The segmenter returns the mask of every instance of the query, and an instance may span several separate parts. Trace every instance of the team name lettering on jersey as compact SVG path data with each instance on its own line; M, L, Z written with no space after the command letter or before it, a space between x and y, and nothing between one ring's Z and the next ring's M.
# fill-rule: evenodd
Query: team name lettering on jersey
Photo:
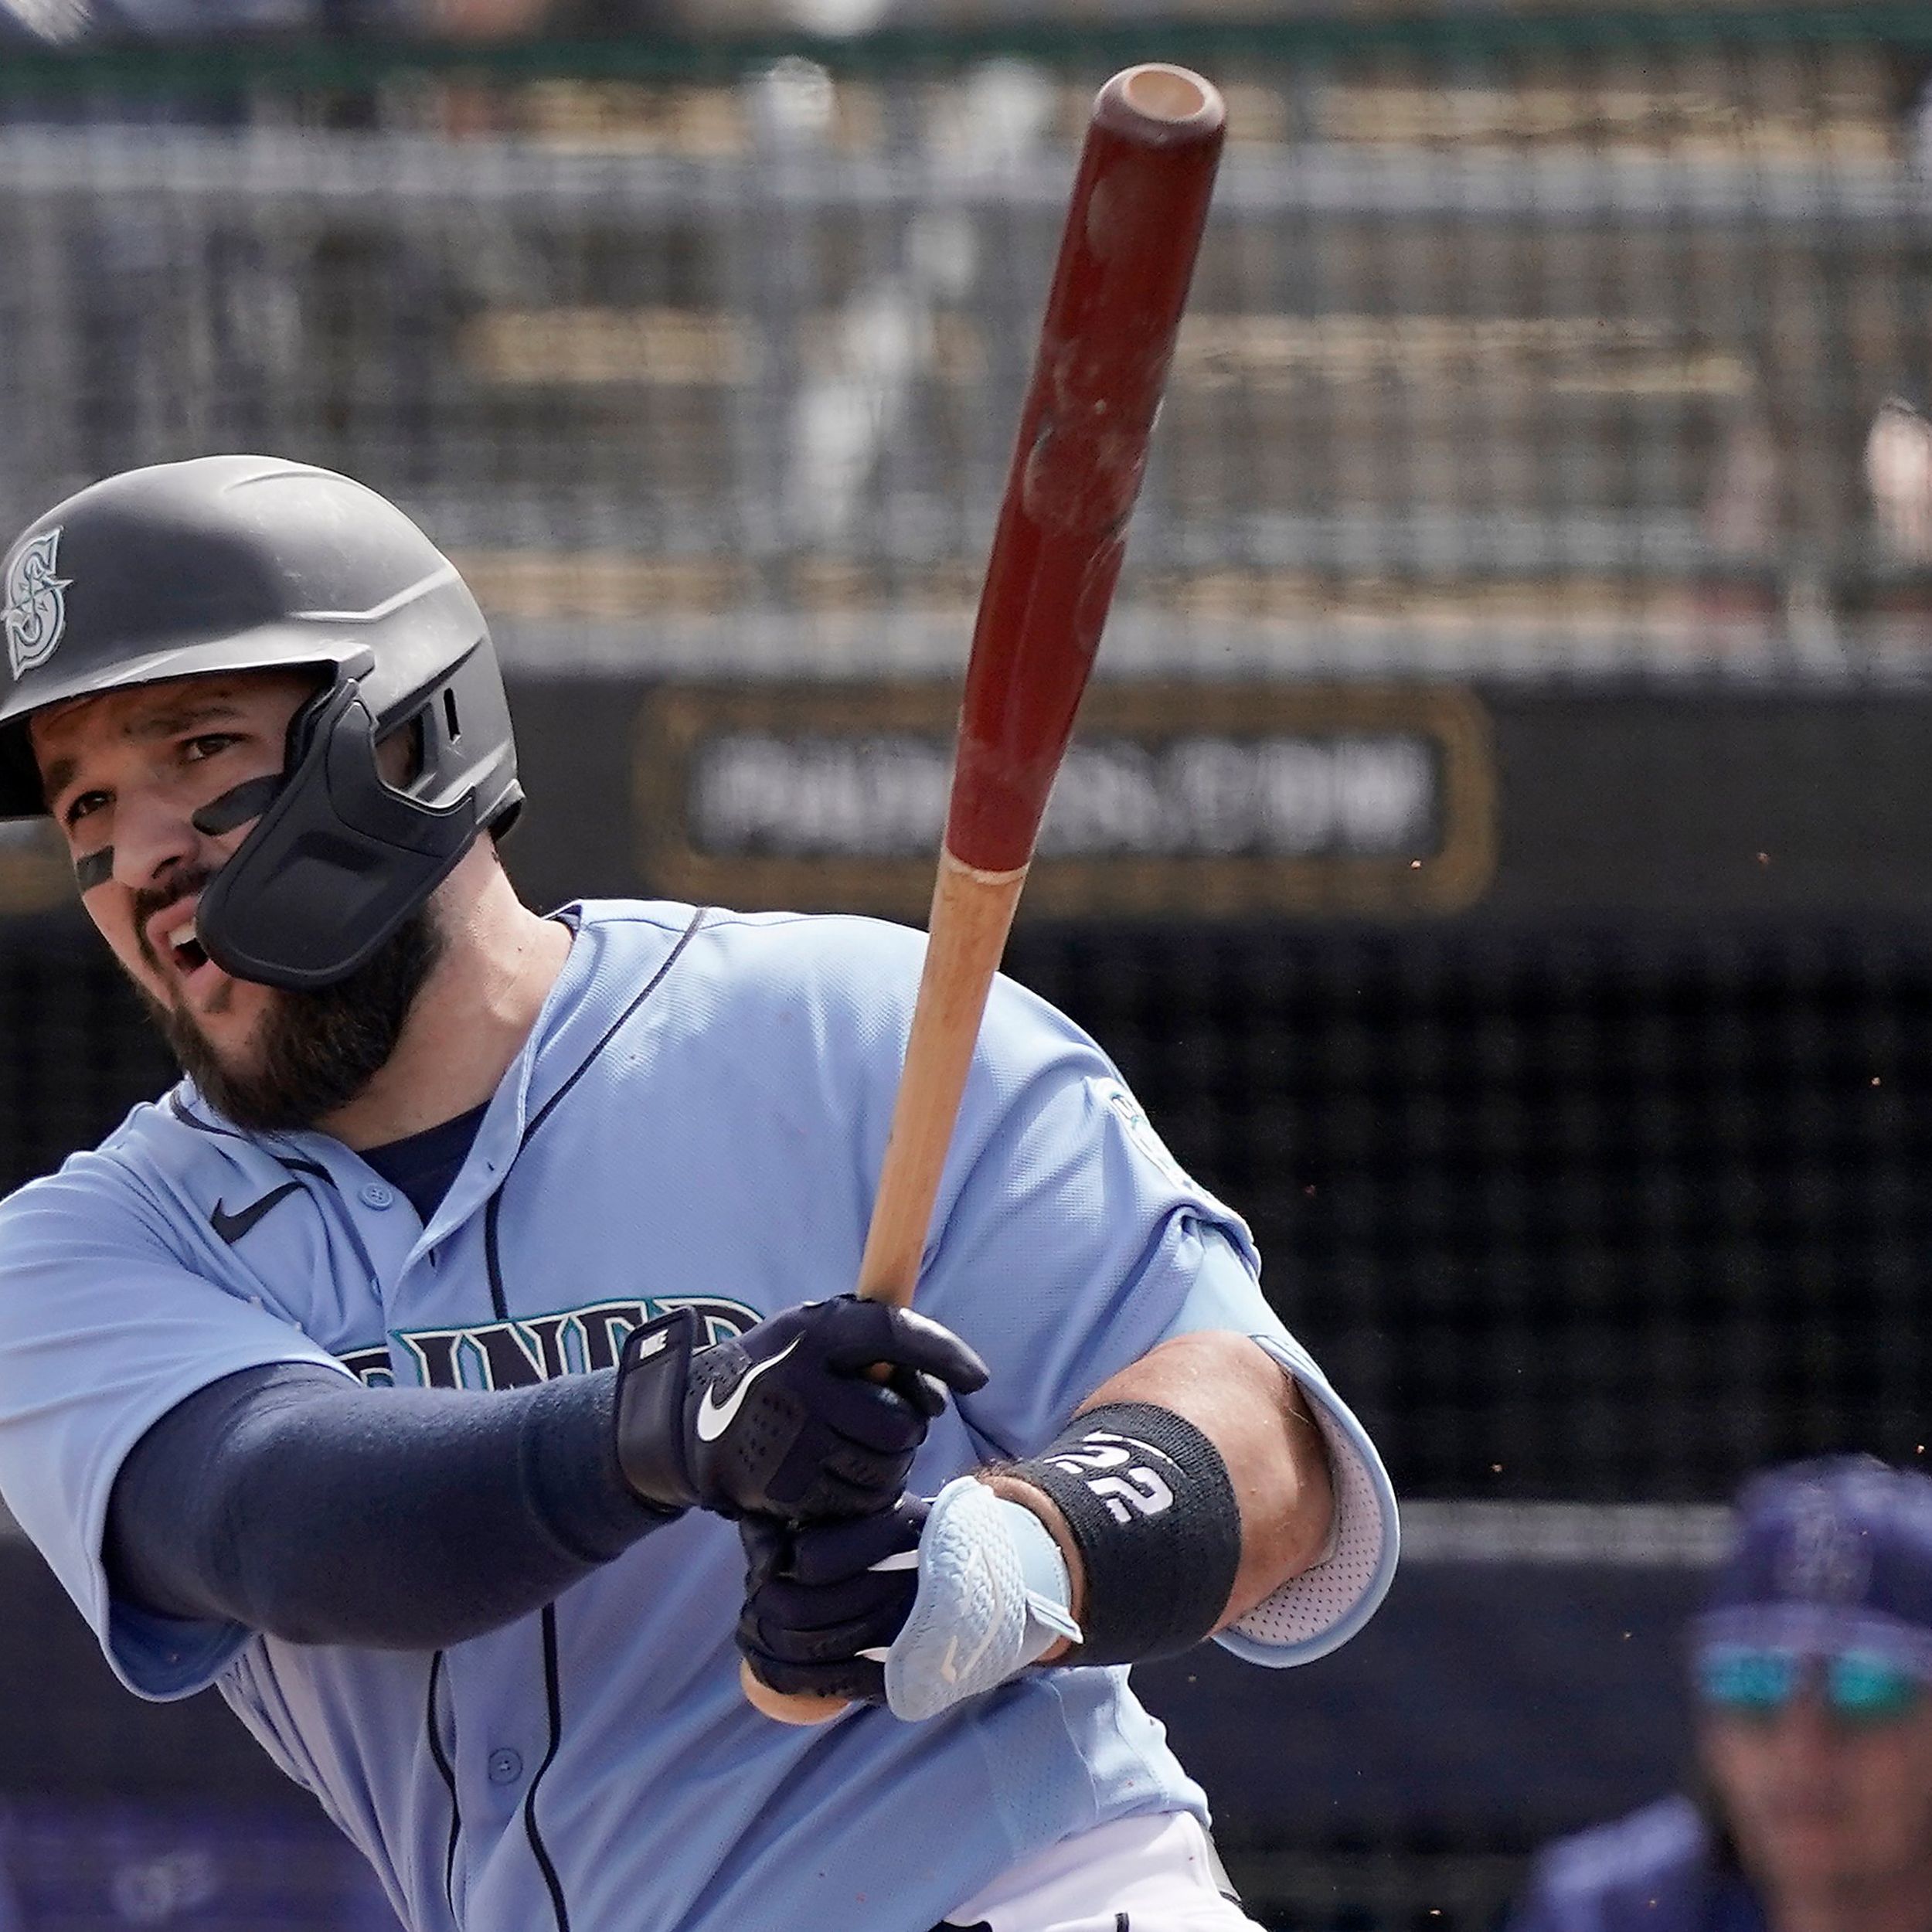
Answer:
M707 1344L744 1333L761 1318L747 1305L719 1296L672 1296L607 1300L545 1315L460 1326L392 1332L392 1341L414 1363L423 1386L495 1389L530 1386L569 1373L588 1372L614 1366L631 1331L678 1308L692 1306L700 1318ZM366 1386L395 1385L390 1347L386 1344L351 1352L338 1358Z

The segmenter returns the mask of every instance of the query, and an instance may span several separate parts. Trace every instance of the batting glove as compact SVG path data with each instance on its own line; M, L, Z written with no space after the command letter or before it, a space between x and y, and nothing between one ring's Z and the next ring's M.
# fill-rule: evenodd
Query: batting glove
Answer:
M975 1351L939 1324L912 1311L849 1295L789 1309L737 1337L699 1349L696 1311L685 1308L632 1332L619 1364L616 1451L628 1484L645 1501L673 1511L696 1505L730 1518L753 1512L799 1522L862 1515L886 1509L902 1491L913 1455L951 1391L968 1393L984 1386L988 1372ZM890 1372L883 1383L868 1372L878 1364Z
M972 1476L950 1483L933 1503L904 1497L891 1511L856 1523L794 1529L747 1522L740 1526L749 1562L747 1599L736 1635L755 1674L773 1689L884 1704L906 1721L924 1720L1009 1680L1063 1638L1077 1645L1082 1633L1070 1613L1070 1583L1065 1560L1049 1530L1030 1509L996 1495Z
M746 1518L738 1525L747 1562L747 1597L736 1634L739 1648L758 1677L774 1689L884 1704L884 1661L887 1648L904 1624L917 1594L919 1542L930 1505L918 1497L903 1496L889 1510L867 1518L832 1524L794 1527L766 1519Z

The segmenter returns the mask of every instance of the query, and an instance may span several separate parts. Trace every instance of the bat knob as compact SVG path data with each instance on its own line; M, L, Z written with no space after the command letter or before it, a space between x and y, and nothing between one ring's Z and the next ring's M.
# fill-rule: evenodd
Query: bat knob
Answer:
M1094 118L1103 126L1137 140L1157 145L1204 142L1219 143L1226 123L1226 104L1215 86L1192 70L1172 64L1154 63L1132 67L1115 75L1101 90L1096 100Z
M781 1692L770 1687L755 1675L747 1662L740 1661L740 1685L747 1700L763 1715L776 1721L801 1726L828 1722L850 1708L846 1701L835 1697Z

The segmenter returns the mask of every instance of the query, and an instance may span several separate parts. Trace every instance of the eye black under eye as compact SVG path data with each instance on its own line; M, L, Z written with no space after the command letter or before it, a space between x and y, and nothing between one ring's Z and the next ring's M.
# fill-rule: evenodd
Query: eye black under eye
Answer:
M113 874L114 851L112 847L104 847L94 852L74 856L73 868L79 890L83 894L107 882Z

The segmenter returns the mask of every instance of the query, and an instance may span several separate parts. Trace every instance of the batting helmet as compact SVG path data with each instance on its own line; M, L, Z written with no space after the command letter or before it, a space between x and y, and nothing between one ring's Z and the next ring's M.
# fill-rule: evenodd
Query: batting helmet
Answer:
M366 961L451 871L480 829L505 830L522 804L506 696L483 615L454 568L400 511L368 488L329 471L262 456L216 456L129 471L87 488L44 515L18 539L5 559L5 625L12 679L0 703L0 818L33 815L46 809L26 721L49 706L117 689L205 674L313 666L322 682L291 721L283 773L206 808L196 823L212 834L260 814L251 833L202 893L196 923L202 947L229 973L286 988L308 989L336 982ZM379 775L376 743L407 726L420 745L403 790Z

